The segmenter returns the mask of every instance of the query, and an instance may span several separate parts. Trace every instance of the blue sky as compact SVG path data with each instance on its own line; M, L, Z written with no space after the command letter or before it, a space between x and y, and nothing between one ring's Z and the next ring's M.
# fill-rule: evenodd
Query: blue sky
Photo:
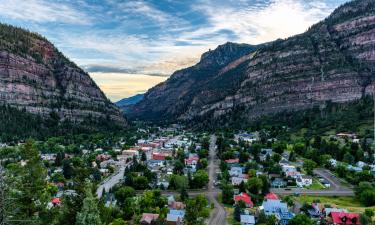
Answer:
M327 16L337 7L348 0L188 0L131 0L127 1L111 0L0 0L0 21L6 23L22 27L42 34L55 44L63 53L87 71L104 91L110 99L115 100L138 93L143 92L155 84L164 80L175 70L192 65L198 61L201 54L211 48L228 41L255 44L266 42L304 32L308 27Z

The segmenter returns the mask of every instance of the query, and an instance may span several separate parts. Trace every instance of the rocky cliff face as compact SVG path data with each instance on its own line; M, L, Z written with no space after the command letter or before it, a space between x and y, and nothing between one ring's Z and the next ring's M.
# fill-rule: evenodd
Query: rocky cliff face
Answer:
M325 102L347 102L360 98L365 95L375 93L375 0L358 0L346 4L338 8L328 18L312 27L305 33L249 49L238 54L234 54L237 48L218 54L221 47L207 54L215 55L215 60L204 63L205 67L200 67L204 58L198 65L188 69L176 72L169 80L149 90L144 99L134 107L129 115L136 118L158 120L162 119L190 121L195 120L217 118L230 115L235 111L237 115L249 120L264 115L285 111L306 109L316 105L324 106ZM226 57L229 55L237 57Z
M24 109L28 112L44 116L48 116L52 113L58 116L62 121L80 122L87 118L105 118L119 123L125 125L125 120L118 109L109 101L88 74L67 59L49 42L44 38L34 33L10 26L0 24L0 104L5 104L19 108Z

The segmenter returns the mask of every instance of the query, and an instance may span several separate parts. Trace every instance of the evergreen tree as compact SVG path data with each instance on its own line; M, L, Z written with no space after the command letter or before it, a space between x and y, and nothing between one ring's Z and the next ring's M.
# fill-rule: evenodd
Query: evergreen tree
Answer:
M83 205L81 211L77 215L76 221L76 225L102 225L101 221L97 202L91 191L91 185L87 184L85 189L86 195L85 199L83 201Z
M182 201L184 201L188 199L189 197L187 190L184 188L182 188L180 193L180 197Z
M234 209L233 216L235 220L239 222L240 220L241 213L241 209L239 205L240 204L236 204Z

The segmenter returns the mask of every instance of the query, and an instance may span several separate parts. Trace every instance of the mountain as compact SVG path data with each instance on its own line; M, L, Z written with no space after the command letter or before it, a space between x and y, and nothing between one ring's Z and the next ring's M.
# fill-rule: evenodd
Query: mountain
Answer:
M304 33L282 40L280 39L270 43L257 46L229 43L220 46L216 49L203 54L200 62L195 66L175 72L168 80L152 88L145 94L144 99L132 107L127 114L131 118L159 121L183 121L187 122L208 121L213 121L224 118L229 119L239 119L244 122L266 115L272 115L282 112L298 111L312 108L316 106L323 108L330 103L346 103L374 93L375 85L375 0L357 0L345 4L338 8L327 18L311 27Z
M59 123L65 123L80 124L87 120L94 122L92 127L98 120L117 123L120 127L127 124L119 109L107 99L104 94L86 72L70 61L51 43L43 37L38 34L30 32L26 30L7 25L0 24L0 102L3 112L12 112L7 108L10 107L22 111L25 115L33 117L37 116L43 119L51 119L55 120ZM3 120L12 120L12 114L0 117Z
M143 99L144 94L139 94L126 98L124 98L119 101L115 103L118 107L122 108L128 106L133 105L137 103Z

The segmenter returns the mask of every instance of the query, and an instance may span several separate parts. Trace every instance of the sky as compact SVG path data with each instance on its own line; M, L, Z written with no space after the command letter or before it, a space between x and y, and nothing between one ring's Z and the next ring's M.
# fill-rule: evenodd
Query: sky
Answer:
M121 0L0 0L0 22L22 27L41 34L48 39L71 60L87 71L112 102L146 91L151 87L165 80L176 70L193 65L199 61L200 55L204 52L228 41L242 43L257 44L291 36L305 31L310 26L326 17L336 8L349 0Z

